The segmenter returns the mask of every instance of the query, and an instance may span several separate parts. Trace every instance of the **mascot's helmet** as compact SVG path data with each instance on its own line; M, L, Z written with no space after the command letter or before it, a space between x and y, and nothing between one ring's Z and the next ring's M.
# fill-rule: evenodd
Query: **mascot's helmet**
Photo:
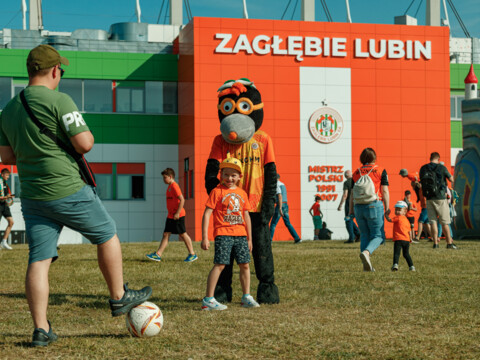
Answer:
M261 127L263 120L263 105L260 93L251 81L245 78L237 80L227 80L218 90L218 115L221 123L220 130L225 141L232 144L239 144L247 142L251 139L254 133Z
M243 173L242 164L237 158L231 157L230 158L230 153L227 153L227 157L220 165L220 170L224 168L231 168L238 171L241 175Z

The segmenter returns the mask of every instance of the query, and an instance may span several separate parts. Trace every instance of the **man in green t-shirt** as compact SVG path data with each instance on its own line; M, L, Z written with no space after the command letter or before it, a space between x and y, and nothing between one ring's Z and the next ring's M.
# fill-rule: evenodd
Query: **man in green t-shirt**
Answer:
M32 342L32 346L45 346L58 339L47 319L47 310L49 289L48 276L50 264L58 258L57 241L63 226L76 230L98 247L98 263L109 289L112 315L117 316L127 313L131 308L144 302L151 296L152 290L149 286L139 290L132 290L123 284L123 269L121 249L114 222L103 206L94 188L82 182L76 162L49 137L42 133L29 116L18 94L6 106L0 116L0 157L4 165L17 165L20 182L20 195L29 247L29 261L26 277L26 294L35 329ZM85 154L92 149L94 142L93 136L73 101L68 95L55 91L64 72L61 66L70 62L49 45L39 45L30 51L27 60L29 83L24 92L26 100L34 115L63 142L72 147L80 154Z

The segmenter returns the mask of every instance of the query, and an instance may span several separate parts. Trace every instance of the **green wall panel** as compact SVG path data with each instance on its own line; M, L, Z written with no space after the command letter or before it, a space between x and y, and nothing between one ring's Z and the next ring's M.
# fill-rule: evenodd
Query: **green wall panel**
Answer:
M451 147L454 148L462 148L463 146L462 131L462 122L460 121L452 121L451 124Z
M91 114L85 113L83 116L94 136L96 143L111 144L178 144L178 117L175 115L143 115L121 114Z
M118 53L94 52L70 51L61 51L61 54L69 59L70 65L65 67L65 78L97 79L126 80L177 81L177 63L178 59L177 55L171 54L148 54ZM30 50L10 49L0 49L0 76L19 77L27 77L26 64L26 59Z
M470 68L470 64L450 64L450 89L464 89L465 85L464 81L468 73ZM480 64L476 64L474 67L474 71L478 79L480 72Z

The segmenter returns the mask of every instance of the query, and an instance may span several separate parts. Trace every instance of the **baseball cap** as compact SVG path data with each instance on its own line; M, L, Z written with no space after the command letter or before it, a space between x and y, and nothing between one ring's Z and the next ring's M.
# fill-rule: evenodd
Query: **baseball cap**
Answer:
M61 56L56 49L49 45L43 44L32 49L29 54L27 58L27 68L30 70L39 70L51 68L59 64L69 65L69 62L67 58Z
M222 162L220 165L220 169L227 168L231 168L238 171L241 175L242 173L242 166L241 162L237 158L231 157L230 156L229 152L226 159L222 161Z
M407 169L401 169L399 175L403 176L407 176L408 174L408 173Z
M404 201L397 201L397 202L394 207L397 208L407 208L408 206L406 202Z

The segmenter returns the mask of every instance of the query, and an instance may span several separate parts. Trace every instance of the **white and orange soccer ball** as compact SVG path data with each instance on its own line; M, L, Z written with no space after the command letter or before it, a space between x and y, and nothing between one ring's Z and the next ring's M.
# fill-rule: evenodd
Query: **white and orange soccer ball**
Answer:
M149 337L157 335L163 327L163 315L158 306L150 302L145 302L130 310L126 317L126 325L129 332L136 337Z

